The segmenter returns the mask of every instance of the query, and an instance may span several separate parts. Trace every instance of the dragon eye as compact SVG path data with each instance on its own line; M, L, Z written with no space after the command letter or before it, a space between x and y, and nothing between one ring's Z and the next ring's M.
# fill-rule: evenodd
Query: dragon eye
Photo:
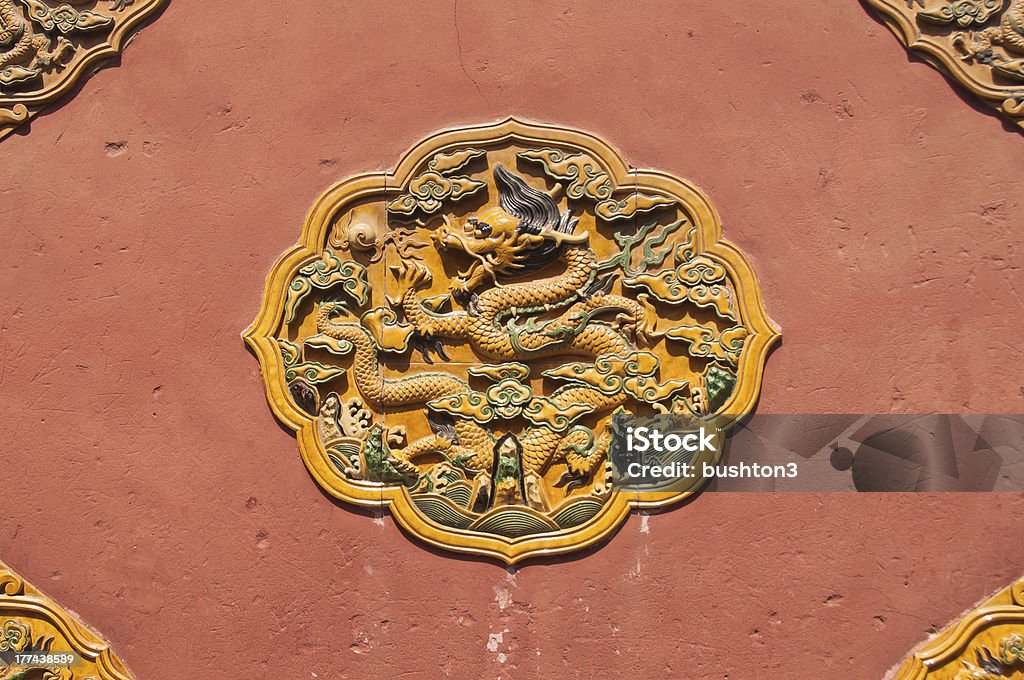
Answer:
M485 222L477 222L475 226L476 226L476 230L480 236L484 237L489 236L492 232L492 226Z

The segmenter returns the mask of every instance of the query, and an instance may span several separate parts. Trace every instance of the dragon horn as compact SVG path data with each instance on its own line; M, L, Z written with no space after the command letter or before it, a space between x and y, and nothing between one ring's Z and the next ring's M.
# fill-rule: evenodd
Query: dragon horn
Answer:
M586 243L589 239L589 232L585 231L579 234L569 233L565 233L551 229L546 229L541 232L540 236L553 242L558 245L568 244L571 245L580 245Z

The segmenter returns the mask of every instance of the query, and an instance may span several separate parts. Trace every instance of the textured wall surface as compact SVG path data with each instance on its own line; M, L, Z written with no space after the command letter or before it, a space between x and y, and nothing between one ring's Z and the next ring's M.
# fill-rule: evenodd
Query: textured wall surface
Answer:
M276 423L265 403L258 365L238 337L258 307L266 274L280 252L296 241L307 209L328 184L357 172L388 168L414 142L438 128L517 116L590 130L608 139L634 164L683 175L705 189L723 217L725 236L749 254L785 340L768 361L761 412L1023 411L1021 137L961 97L935 70L915 61L858 2L720 2L288 3L175 1L130 44L120 67L99 72L70 102L0 144L0 289L0 427L5 475L0 490L0 557L107 636L140 680L191 678L569 677L599 674L735 679L771 677L879 678L929 633L1024 571L1024 546L1016 539L1024 498L1007 495L706 495L664 514L632 518L608 545L576 558L507 570L492 563L445 557L405 538L390 519L354 512L327 499L305 472L293 437Z

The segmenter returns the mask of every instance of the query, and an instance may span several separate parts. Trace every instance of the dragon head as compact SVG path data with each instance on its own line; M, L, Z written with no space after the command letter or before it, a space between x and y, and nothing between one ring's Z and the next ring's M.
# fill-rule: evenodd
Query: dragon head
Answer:
M561 214L555 201L548 194L533 188L499 164L495 167L494 176L499 195L499 206L489 207L458 224L445 215L443 224L433 234L434 242L439 251L461 250L473 259L468 269L459 272L451 288L457 298L464 298L489 281L499 285L499 279L520 278L538 270L557 258L567 245L581 245L587 242L589 235L571 233L577 223L569 211Z

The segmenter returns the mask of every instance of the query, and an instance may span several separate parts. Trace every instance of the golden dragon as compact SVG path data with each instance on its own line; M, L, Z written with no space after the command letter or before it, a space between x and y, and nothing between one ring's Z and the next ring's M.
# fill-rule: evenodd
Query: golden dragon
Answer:
M14 0L0 0L0 87L22 82L36 77L44 70L52 67L59 62L72 46L70 41L58 35L56 47L51 50L51 38L41 33L36 33L31 23L17 6Z
M626 355L637 350L636 341L648 339L654 333L655 315L644 299L637 301L609 293L615 275L600 275L588 233L573 234L577 222L568 210L562 214L554 200L499 165L494 173L501 203L465 220L461 227L448 219L432 235L438 251L458 250L472 257L472 264L453 281L451 294L466 310L441 313L416 294L431 283L430 270L411 259L392 269L398 283L397 297L390 300L414 329L427 361L430 347L444 357L441 340L467 343L479 355L490 360L526 360L555 355L583 356ZM371 335L358 324L333 321L335 305L322 304L317 316L317 330L324 335L353 343L355 384L364 398L380 406L417 404L468 391L467 383L447 373L424 373L398 379L384 379ZM568 469L562 480L571 488L585 482L603 459L612 435L607 429L595 438L585 427L562 432L539 424L528 429L521 438L524 477L533 485L555 462L564 462ZM466 466L486 476L494 461L494 440L488 432L470 419L457 419L451 432L424 437L392 453L400 470L415 472L414 460L431 452L460 457ZM553 392L551 399L557 409L579 404L593 406L592 413L605 413L625 403L627 396L622 391L610 394L588 386L570 385ZM532 274L558 262L564 267L556 276L519 283L506 282ZM516 325L526 316L528 323Z
M952 38L953 45L963 52L965 60L976 60L982 63L990 64L995 71L1005 76L1016 79L1024 79L1024 58L1010 59L996 50L994 46L1001 46L1013 53L1024 54L1024 0L1013 0L1001 16L999 25L968 33L958 32Z

